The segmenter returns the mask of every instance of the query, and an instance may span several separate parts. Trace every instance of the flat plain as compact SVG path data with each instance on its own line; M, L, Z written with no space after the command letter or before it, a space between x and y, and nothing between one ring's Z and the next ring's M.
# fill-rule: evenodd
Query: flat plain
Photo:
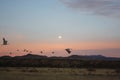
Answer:
M30 67L0 67L0 80L120 80L120 73L118 72L114 69L87 69L81 68L83 69L79 68L46 68Z

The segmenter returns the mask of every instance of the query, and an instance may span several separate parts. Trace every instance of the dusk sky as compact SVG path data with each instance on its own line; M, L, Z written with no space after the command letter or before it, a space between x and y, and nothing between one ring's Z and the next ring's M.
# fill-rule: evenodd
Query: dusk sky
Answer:
M5 46L1 45L0 48L0 55L8 55L10 51L11 52L15 55L22 55L27 54L21 51L24 49L32 50L33 54L42 54L38 53L42 50L46 52L42 55L53 56L68 56L70 55L66 53L64 49L67 48L71 48L72 50L71 56L72 55L93 55L91 54L98 55L102 55L116 57L120 57L120 0L0 0L0 44L2 44L2 38L5 37L8 41L8 45ZM51 54L52 51L55 51L55 54ZM20 52L15 51L19 48Z

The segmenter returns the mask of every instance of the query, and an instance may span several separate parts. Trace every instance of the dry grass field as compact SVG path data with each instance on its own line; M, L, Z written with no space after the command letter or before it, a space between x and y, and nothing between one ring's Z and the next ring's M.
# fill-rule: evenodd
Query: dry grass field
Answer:
M117 71L114 69L86 69L70 68L42 68L26 67L1 67L0 70L0 80L120 80L120 75L119 71Z

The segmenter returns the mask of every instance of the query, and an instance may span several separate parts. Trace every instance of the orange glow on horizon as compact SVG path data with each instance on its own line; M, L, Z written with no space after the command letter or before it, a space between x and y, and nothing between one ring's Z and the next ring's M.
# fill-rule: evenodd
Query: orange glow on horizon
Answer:
M81 42L79 43L73 43L75 44L71 43L27 43L23 44L25 43L10 44L6 46L2 46L0 52L0 53L5 52L10 52L13 51L11 52L18 50L16 49L24 50L22 49L27 49L34 52L37 51L45 50L46 51L61 51L65 49L66 48L70 48L74 50L83 50L98 49L103 49L116 48L120 48L120 43L116 42Z
M118 42L82 42L78 43L26 43L12 44L2 47L1 46L1 51L3 51L7 49L14 50L18 49L22 49L37 50L42 50L40 49L44 50L42 49L47 50L61 50L67 48L72 48L78 50L82 50L93 49L97 49L112 48L120 48L120 43Z
M26 53L22 51L25 49L26 49L30 51L32 51L33 54L38 54L39 56L39 54L41 55L52 56L51 52L54 51L56 52L54 56L69 56L67 53L66 55L65 48L70 48L74 51L81 50L96 50L109 49L116 48L120 48L120 46L119 42L82 42L78 44L78 43L71 44L67 43L58 43L60 44L56 43L25 43L9 44L10 45L0 47L1 48L0 53L0 55L11 55L8 53L12 52L14 54L10 56L12 56L25 55L29 53L30 52ZM46 54L40 54L40 51L44 51L45 53ZM18 52L15 50L19 49L20 51ZM82 54L81 52L80 54Z

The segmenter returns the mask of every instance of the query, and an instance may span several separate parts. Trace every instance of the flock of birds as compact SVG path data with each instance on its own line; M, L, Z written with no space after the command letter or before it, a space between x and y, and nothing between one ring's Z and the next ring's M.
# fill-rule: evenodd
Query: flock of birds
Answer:
M2 44L3 46L8 45L8 41L4 38L3 39L3 43ZM66 48L65 51L69 54L73 51L69 48ZM33 52L26 49L24 49L23 52L30 53L31 53ZM21 50L18 49L15 51L19 52ZM45 53L43 52L45 51L40 51L41 54ZM53 51L50 53L54 54L56 52ZM9 52L10 56L12 53L13 52Z

